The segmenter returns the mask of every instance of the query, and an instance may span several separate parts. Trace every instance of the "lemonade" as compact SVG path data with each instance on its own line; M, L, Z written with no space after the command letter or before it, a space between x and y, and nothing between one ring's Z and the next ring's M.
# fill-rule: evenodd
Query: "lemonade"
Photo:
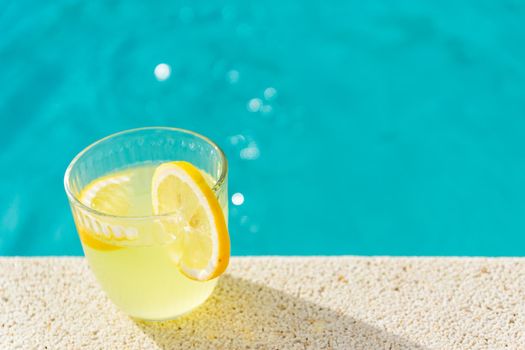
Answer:
M134 166L99 177L82 188L79 195L80 202L90 210L77 206L72 209L85 254L93 271L102 287L113 302L121 309L126 311L129 315L143 319L158 320L173 318L189 311L202 303L212 292L217 282L215 275L204 275L203 271L208 264L207 257L212 254L209 224L204 219L209 210L200 208L188 199L192 194L184 184L176 182L176 177L169 181L165 180L165 175L156 175L155 171L162 168L159 163L150 162ZM208 192L217 197L223 215L227 218L227 195L225 189L214 192L210 190L217 180L201 170ZM168 172L177 170L168 167L162 171ZM155 176L161 185L152 183ZM184 207L185 212L177 211L180 206ZM197 269L201 274L192 275ZM184 223L184 215L189 218Z

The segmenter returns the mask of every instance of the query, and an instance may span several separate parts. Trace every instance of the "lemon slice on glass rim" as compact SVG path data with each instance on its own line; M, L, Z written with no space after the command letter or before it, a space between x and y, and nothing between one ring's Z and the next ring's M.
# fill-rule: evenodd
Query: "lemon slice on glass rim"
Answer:
M153 210L155 215L171 214L166 216L167 229L176 233L176 243L177 260L181 272L191 279L203 281L209 280L219 276L225 271L228 265L230 253L230 243L228 231L224 215L216 195L206 181L200 170L190 163L183 161L175 161L162 164L155 170L152 181L152 198Z

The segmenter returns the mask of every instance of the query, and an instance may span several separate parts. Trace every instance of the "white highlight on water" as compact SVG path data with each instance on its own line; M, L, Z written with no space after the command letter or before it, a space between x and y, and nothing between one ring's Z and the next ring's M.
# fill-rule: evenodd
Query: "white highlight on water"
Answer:
M171 68L168 64L164 63L160 63L155 67L154 72L155 77L160 81L164 81L168 79L170 77L171 73Z
M231 199L233 204L237 206L239 206L243 204L244 202L244 196L242 193L238 192L238 193L233 194Z

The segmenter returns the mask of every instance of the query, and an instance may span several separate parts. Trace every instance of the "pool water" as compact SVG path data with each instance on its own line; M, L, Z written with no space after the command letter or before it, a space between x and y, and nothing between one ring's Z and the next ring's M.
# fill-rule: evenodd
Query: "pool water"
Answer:
M230 162L229 191L236 204L230 203L230 227L234 254L525 255L525 4L516 0L496 2L463 1L423 2L358 1L224 2L173 2L57 0L53 2L31 1L0 3L0 255L82 255L62 184L64 170L76 153L95 140L120 130L143 126L162 125L191 129L211 137L225 149Z

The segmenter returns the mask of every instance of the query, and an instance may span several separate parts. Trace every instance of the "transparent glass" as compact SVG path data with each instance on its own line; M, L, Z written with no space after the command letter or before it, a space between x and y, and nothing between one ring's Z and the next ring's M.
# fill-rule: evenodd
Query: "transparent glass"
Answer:
M128 172L132 174L138 169L151 169L163 162L179 160L190 162L206 174L223 210L226 221L228 216L227 173L227 162L224 154L218 146L207 138L193 132L175 128L153 127L130 130L118 133L95 142L77 155L66 170L64 182L78 234L91 269L108 297L124 312L133 317L149 320L161 320L172 319L191 310L205 301L214 289L218 279L203 282L192 280L179 271L172 248L176 235L164 229L166 223L174 219L172 214L123 216L113 215L95 210L81 201L84 188L98 179Z

